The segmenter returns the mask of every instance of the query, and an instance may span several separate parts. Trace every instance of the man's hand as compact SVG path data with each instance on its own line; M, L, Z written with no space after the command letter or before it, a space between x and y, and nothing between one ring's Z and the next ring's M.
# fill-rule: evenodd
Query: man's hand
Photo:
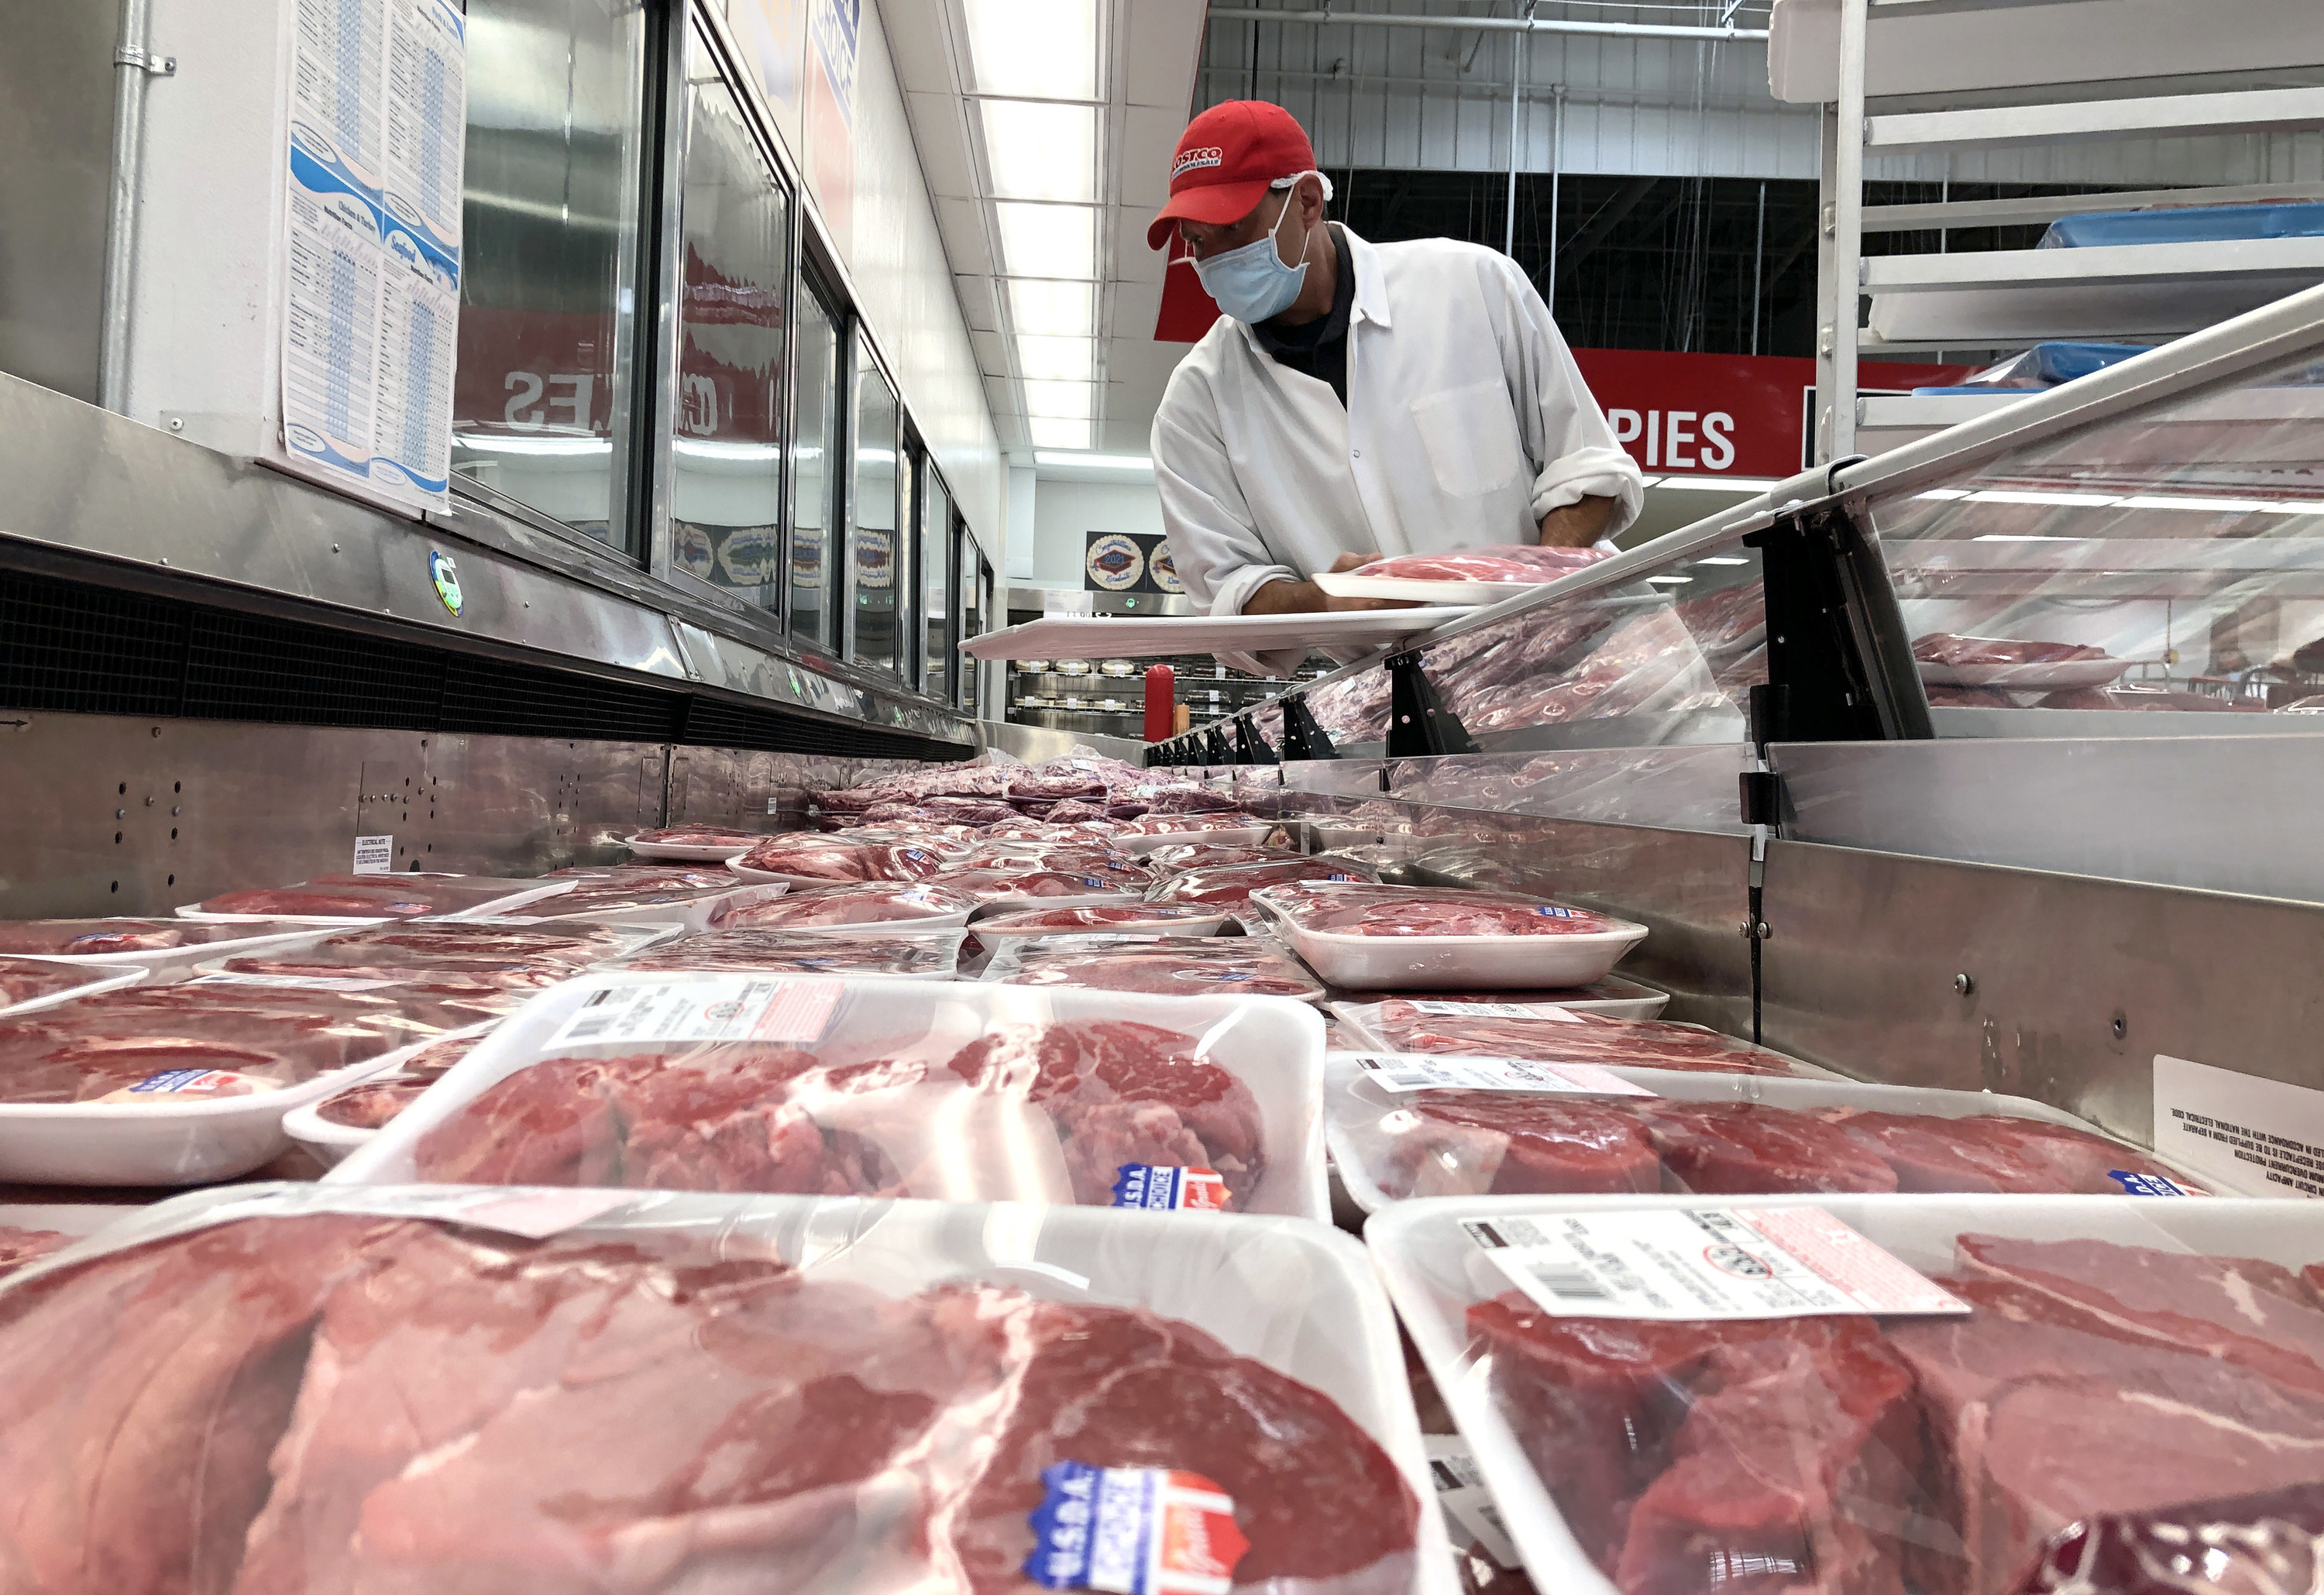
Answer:
M1241 613L1246 615L1360 611L1420 606L1414 602L1335 596L1325 593L1315 583L1278 579L1261 585L1246 603ZM1365 554L1342 554L1331 567L1332 574L1343 573L1380 558L1377 551Z
M1617 509L1619 501L1612 497L1585 496L1572 504L1551 511L1540 522L1540 545L1545 547L1588 548L1601 539Z

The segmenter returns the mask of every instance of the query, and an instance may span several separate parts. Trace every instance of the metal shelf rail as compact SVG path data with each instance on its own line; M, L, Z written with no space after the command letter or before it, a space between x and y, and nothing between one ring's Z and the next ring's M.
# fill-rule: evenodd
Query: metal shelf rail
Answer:
M2115 85L2132 91L2149 82L2155 91L2084 100L2042 98L2043 89L2011 89L2023 102L1956 109L1877 112L1868 108L1866 52L1871 28L1932 9L1922 0L1840 0L1837 100L1823 106L1819 254L1816 458L1824 463L1900 442L2009 402L1859 395L1859 357L1865 352L1918 353L1944 348L2017 348L2060 337L2153 342L2185 335L2324 281L2324 238L2293 238L1863 256L1866 233L2023 225L2079 214L2165 206L2324 199L2324 184L2307 182L2185 188L2113 194L1867 207L1862 197L1867 157L1928 151L2004 150L2071 142L2278 133L2324 127L2324 87L2237 88L2184 93L2158 60L2154 76ZM1969 28L1978 14L2007 12L2009 0L1967 0L1950 7Z

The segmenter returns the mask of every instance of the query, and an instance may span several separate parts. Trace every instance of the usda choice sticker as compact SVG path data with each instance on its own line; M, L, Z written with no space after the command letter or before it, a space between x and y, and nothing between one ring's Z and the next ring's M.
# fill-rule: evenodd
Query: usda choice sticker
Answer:
M1206 1167L1126 1164L1118 1166L1118 1177L1112 1187L1111 1207L1156 1211L1225 1211L1228 1194L1222 1175Z
M1212 1480L1193 1472L1157 1469L1098 1468L1066 1460L1042 1470L1043 1503L1029 1515L1035 1544L1023 1567L1031 1581L1044 1589L1102 1590L1116 1595L1226 1595L1232 1587L1232 1571L1250 1544L1234 1521L1234 1501Z
M1692 1208L1489 1217L1462 1221L1462 1227L1508 1280L1542 1309L1554 1315L1668 1321L1760 1320L1839 1314L1968 1314L1970 1307L1830 1214L1811 1206L1766 1209Z

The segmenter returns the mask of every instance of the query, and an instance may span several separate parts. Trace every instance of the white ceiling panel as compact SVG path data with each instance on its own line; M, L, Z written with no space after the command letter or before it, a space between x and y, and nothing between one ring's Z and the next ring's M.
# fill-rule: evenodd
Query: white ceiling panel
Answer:
M947 256L956 275L973 272L988 280L995 266L987 242L983 205L974 198L937 197L934 201ZM973 326L985 323L972 321Z
M1133 106L1127 107L1122 119L1120 202L1150 214L1158 209L1167 196L1169 158L1174 152L1186 119L1182 110Z
M973 198L979 192L961 121L961 101L950 92L924 92L914 90L905 95L917 149L929 192L939 197Z
M946 38L947 0L879 0L890 54L901 86L909 92L950 93L954 84Z
M1001 326L1001 319L997 305L997 282L990 276L956 273L954 279L956 292L968 325L973 330L995 330ZM948 235L945 241L948 253L952 247L952 242Z
M1191 105L1194 77L1207 8L1206 0L1130 0L1117 14L1125 37L1120 57L1125 66L1117 97L1132 105L1163 108L1177 117L1181 127L1173 127L1166 152L1173 146Z
M1000 332L972 329L970 334L977 356L980 371L987 376L1006 376L1010 374L1009 338Z

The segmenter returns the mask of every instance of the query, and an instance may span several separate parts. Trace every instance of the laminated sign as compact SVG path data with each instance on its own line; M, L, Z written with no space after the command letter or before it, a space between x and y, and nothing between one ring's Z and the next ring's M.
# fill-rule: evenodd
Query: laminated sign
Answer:
M281 401L283 447L290 462L334 484L407 510L443 505L447 500L454 373L458 335L466 112L465 17L448 0L298 0L290 80Z

